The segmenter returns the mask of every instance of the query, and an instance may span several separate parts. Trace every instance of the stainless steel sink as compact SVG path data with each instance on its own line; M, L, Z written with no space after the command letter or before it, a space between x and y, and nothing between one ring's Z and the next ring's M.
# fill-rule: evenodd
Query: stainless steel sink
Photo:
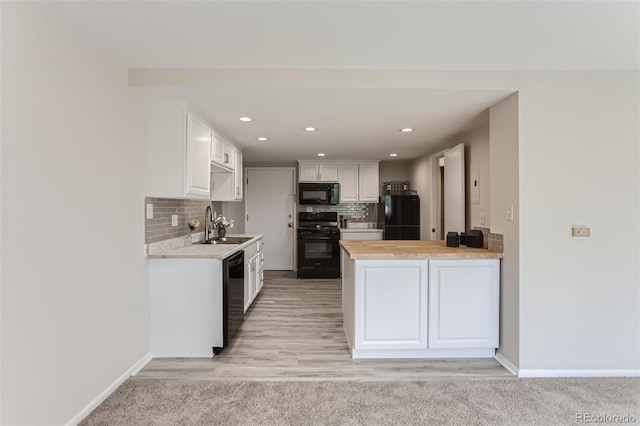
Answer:
M207 242L201 241L195 244L204 244L219 245L223 244L230 245L235 245L242 244L252 239L251 237L226 237L224 240L216 238L217 239L212 239Z

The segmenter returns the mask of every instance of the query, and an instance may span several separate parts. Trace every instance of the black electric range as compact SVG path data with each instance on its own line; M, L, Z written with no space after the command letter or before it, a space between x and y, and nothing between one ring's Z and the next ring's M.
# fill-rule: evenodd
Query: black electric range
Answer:
M299 212L297 236L298 240L298 257L297 274L298 278L340 278L340 250L339 245L340 233L338 225L336 212Z

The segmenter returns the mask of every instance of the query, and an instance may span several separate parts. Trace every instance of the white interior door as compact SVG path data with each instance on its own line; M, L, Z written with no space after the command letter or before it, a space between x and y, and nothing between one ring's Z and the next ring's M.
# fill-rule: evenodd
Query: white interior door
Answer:
M459 144L444 152L444 238L447 232L465 232L465 173L464 144Z
M293 168L246 168L246 190L245 197L246 203L245 232L249 234L264 234L264 270L294 270L294 238L295 234L294 213L294 207L295 185Z

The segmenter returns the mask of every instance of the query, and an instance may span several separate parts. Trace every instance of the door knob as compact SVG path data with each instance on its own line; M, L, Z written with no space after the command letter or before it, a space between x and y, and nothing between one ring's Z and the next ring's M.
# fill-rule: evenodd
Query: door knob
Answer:
M293 223L292 222L288 222L288 227L291 228L293 227Z

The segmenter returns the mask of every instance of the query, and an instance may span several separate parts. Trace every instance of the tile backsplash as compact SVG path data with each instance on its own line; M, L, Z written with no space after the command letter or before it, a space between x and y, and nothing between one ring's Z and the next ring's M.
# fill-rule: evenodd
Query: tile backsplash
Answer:
M359 222L377 222L377 203L342 203L344 204L332 205L298 205L298 212L305 212L309 206L314 212L337 212L338 216L342 215L349 220Z
M501 234L493 233L489 233L488 246L489 250L492 250L498 252L504 253L504 236Z
M207 200L175 199L146 197L143 211L146 217L146 204L153 204L153 218L151 219L145 219L145 243L148 244L168 239L184 236L189 234L189 229L188 225L192 219L196 219L200 221L201 225L197 232L202 232L204 229L204 220L206 207L211 205L213 210L222 215L222 204L219 202L212 202ZM172 226L172 215L178 214L178 226Z

